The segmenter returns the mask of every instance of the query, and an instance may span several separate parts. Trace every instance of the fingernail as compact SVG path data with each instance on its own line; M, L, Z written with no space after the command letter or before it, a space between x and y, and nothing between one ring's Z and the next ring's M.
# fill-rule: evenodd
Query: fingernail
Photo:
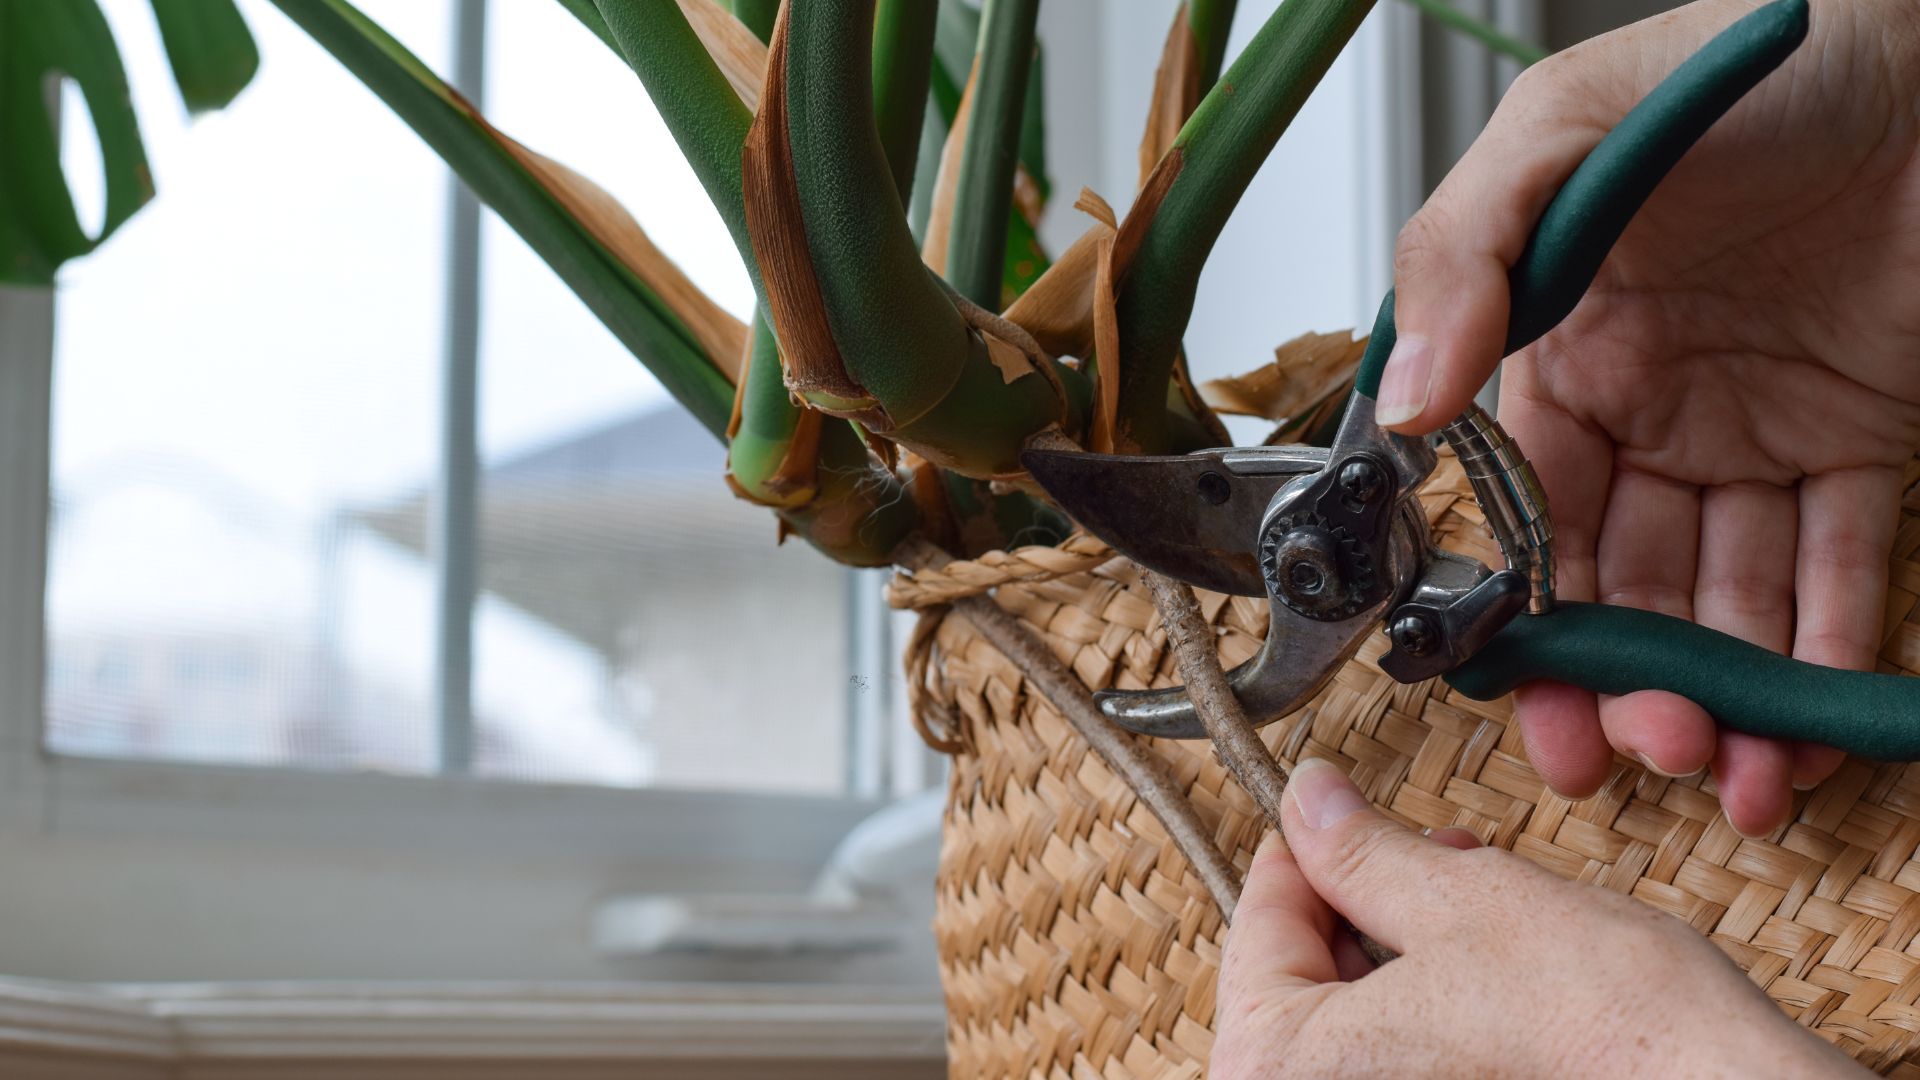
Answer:
M1791 785L1794 791L1803 792L1811 791L1819 787L1821 781L1809 781L1807 782L1795 782Z
M1368 808L1368 802L1342 770L1322 759L1312 758L1297 764L1287 787L1308 827L1317 830L1326 828L1355 813Z
M1627 751L1628 755L1638 762L1647 770L1665 778L1677 779L1690 774L1671 772L1663 769L1652 761L1648 755L1638 751Z
M1377 400L1376 421L1384 427L1410 421L1424 410L1429 398L1432 351L1428 340L1416 333L1399 336L1384 368Z

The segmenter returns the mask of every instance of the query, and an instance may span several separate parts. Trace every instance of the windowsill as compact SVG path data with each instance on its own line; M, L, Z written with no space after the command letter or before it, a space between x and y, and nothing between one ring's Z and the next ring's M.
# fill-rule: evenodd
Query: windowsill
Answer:
M853 988L565 983L266 983L111 985L0 979L0 1071L12 1076L36 1067L74 1077L221 1075L327 1077L456 1075L556 1077L728 1077L777 1074L786 1077L943 1077L943 1009L936 998Z

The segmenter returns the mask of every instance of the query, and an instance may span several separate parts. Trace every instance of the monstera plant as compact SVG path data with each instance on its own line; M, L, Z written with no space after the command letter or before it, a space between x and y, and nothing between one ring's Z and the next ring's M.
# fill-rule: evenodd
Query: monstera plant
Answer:
M347 0L272 0L414 129L523 238L678 401L729 447L727 484L829 556L859 566L888 564L911 536L958 554L1060 538L1066 522L1029 492L1017 458L1043 432L1101 451L1178 451L1229 441L1188 374L1181 342L1207 255L1254 174L1372 5L1371 0L1286 0L1223 74L1233 0L1190 0L1177 10L1159 64L1140 152L1140 190L1123 220L1089 191L1075 204L1090 215L1086 234L1049 259L1035 229L1050 196L1042 124L1043 63L1035 32L1039 0L814 0L786 7L765 0L558 0L637 74L721 215L751 279L759 305L746 326L705 297L602 189L498 129ZM0 281L46 285L61 262L93 249L150 197L153 190L114 39L94 0L0 0ZM259 57L233 0L150 0L188 108L219 108L247 84ZM62 77L78 85L94 121L106 174L106 217L95 235L82 230L61 168L48 91ZM1418 0L1432 14L1526 60L1533 54L1435 0ZM1287 402L1295 428L1331 411L1325 387L1319 399Z

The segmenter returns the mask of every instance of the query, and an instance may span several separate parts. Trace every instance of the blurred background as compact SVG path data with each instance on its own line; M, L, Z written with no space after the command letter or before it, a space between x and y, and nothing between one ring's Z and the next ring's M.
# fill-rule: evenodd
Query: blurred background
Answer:
M525 1075L563 1075L544 1060L670 1062L659 1075L940 1075L941 1019L928 920L943 769L907 726L896 655L908 625L883 607L879 573L848 571L775 538L773 518L728 493L721 447L684 413L507 227L482 210L477 248L450 241L447 169L389 110L265 2L242 4L263 53L259 77L230 109L189 122L172 90L147 0L102 0L127 63L160 196L99 252L64 269L56 295L0 290L0 975L0 1061L49 1069L77 1054L100 1076L181 1075L195 1052L237 1062L338 1061L357 1077L377 1059L465 1055ZM1267 163L1213 255L1186 343L1198 379L1249 371L1298 332L1365 326L1390 280L1392 237L1481 126L1518 67L1384 0ZM703 290L744 318L753 296L725 232L630 72L551 0L363 0L366 11L437 71L452 73L497 125L610 189ZM1069 204L1086 185L1124 211L1137 173L1136 146L1173 0L1049 0L1042 8L1053 199L1041 238L1057 252L1088 225ZM1452 0L1522 39L1557 48L1669 5L1561 0ZM83 101L63 100L64 142L84 223L104 199ZM475 467L446 459L448 418L474 429ZM478 509L451 533L435 509L451 485ZM449 558L474 570L471 603L439 587ZM1236 19L1235 51L1275 4L1245 0ZM18 1014L66 1032L57 1051L24 1020L10 1060L8 1020ZM473 379L447 378L449 355L473 358ZM463 274L477 303L447 302Z

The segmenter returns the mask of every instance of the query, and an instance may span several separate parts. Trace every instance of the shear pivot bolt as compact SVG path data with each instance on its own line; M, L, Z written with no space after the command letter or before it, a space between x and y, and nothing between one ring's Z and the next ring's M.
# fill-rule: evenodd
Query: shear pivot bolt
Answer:
M1364 504L1373 500L1383 486L1379 469L1370 461L1361 459L1350 461L1342 467L1339 474L1339 483L1344 494L1355 503Z
M1429 618L1422 614L1410 613L1394 621L1389 630L1389 637L1395 646L1408 655L1418 657L1429 655L1437 646L1439 636Z

